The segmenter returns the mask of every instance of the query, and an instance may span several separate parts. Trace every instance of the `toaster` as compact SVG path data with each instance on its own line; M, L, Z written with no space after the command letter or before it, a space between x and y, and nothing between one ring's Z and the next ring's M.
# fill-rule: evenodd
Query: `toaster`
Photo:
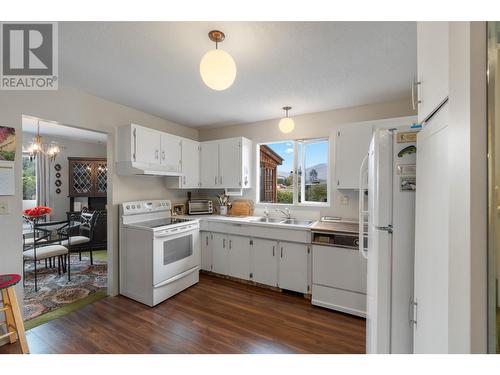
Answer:
M197 199L193 200L189 200L188 203L188 214L190 215L207 214L213 214L213 203L211 200L207 199Z

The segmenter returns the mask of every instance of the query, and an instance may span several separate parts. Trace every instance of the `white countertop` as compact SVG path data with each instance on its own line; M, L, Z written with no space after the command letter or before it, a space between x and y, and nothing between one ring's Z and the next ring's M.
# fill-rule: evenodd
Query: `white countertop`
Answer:
M315 220L311 225L307 226L302 225L277 223L259 222L254 221L262 216L246 216L242 217L236 216L229 216L213 214L211 215L178 215L177 217L190 219L193 220L201 220L230 223L251 225L256 226L261 226L269 228L291 229L296 230L305 230L309 231L314 224ZM284 216L282 219L285 220Z

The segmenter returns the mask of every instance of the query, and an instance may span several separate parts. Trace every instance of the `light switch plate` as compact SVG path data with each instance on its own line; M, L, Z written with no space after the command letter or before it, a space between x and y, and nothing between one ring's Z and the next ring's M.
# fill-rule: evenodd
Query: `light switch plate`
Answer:
M5 215L9 213L8 204L8 202L6 201L0 201L0 215Z

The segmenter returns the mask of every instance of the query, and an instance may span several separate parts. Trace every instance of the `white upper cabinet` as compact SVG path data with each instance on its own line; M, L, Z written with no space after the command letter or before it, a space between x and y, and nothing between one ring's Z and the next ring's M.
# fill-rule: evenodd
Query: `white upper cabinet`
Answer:
M448 26L449 22L417 22L417 76L412 88L413 90L412 97L414 106L418 111L418 121L422 122L448 95L449 90L448 85Z
M242 176L241 172L242 164L241 155L242 157L241 148L241 140L232 138L232 139L223 140L219 141L219 180L220 186L227 187L242 187Z
M117 173L121 175L150 175L179 176L181 172L181 151L180 138L161 131L134 124L130 124L119 128L117 135Z
M182 167L181 162L181 139L182 138L161 132L161 153L160 155L161 165L170 170L177 172L181 172Z
M215 142L202 142L200 146L201 149L200 154L200 180L202 188L217 188L222 186L219 183L219 146L218 142L214 141Z
M353 124L344 126L338 129L335 135L335 161L334 165L335 175L334 186L338 189L359 189L359 172L362 161L367 153L372 136L373 126L366 124Z
M133 148L132 159L137 162L141 163L156 164L161 164L160 158L161 142L160 132L149 128L134 125L132 126Z
M181 176L177 177L166 177L165 179L166 187L174 189L197 189L200 185L200 144L199 142L184 138L180 138L181 150L180 152L181 156ZM175 160L175 156L172 156L172 160Z
M182 171L183 175L180 182L182 188L198 188L200 185L200 144L199 142L187 139L182 139Z
M201 155L200 159L201 177L201 188L251 188L251 183L250 179L252 142L246 138L240 137L226 139L201 143Z

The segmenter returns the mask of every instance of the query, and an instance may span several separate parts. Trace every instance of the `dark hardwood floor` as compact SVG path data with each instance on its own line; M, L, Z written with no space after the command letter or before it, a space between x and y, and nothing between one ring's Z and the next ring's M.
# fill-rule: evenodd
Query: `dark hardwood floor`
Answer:
M28 331L27 336L31 353L365 353L365 320L313 306L304 298L255 287L216 277L202 274L198 284L153 308L148 307L124 297L108 297L74 312ZM0 353L19 353L18 344L0 346Z

